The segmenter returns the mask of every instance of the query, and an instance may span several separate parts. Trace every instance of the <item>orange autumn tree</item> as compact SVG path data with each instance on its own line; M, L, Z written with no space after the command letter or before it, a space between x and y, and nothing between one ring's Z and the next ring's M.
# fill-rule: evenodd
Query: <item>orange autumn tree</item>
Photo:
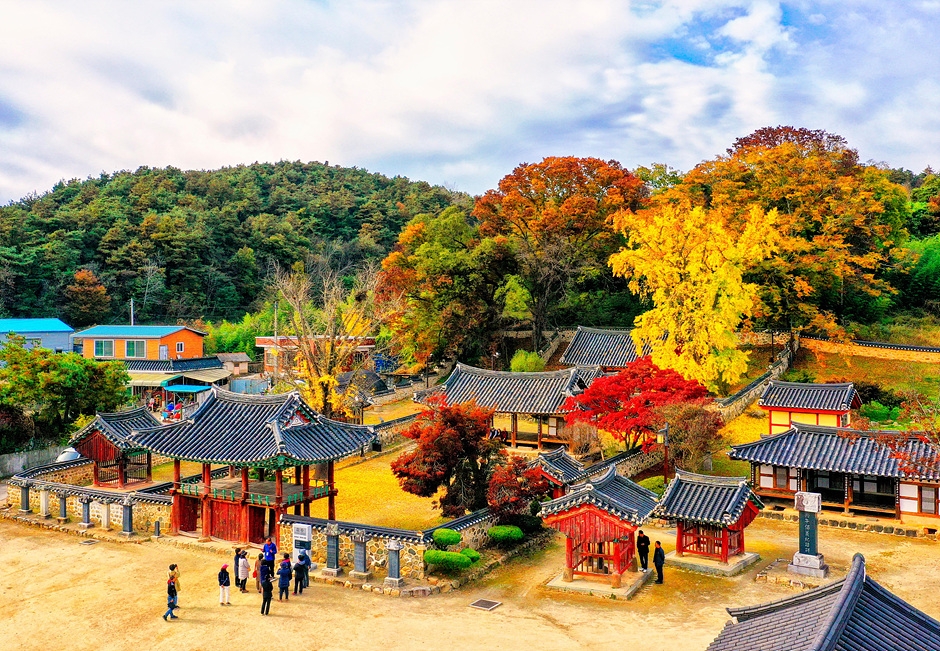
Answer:
M529 307L534 327L533 346L538 350L551 308L565 295L572 279L589 268L602 268L607 257L619 244L619 234L612 228L611 215L621 211L634 211L643 205L647 192L644 182L615 161L604 161L595 158L549 157L538 163L520 165L477 201L472 215L481 221L481 234L506 236L517 250L523 284L529 295Z
M779 251L755 265L745 278L757 285L761 302L754 315L759 325L786 331L806 330L841 335L840 320L847 318L869 318L885 308L893 291L885 274L900 263L897 241L904 237L905 191L888 179L887 171L858 163L858 153L849 147L844 138L824 131L770 126L737 140L726 155L702 163L686 174L681 183L652 197L656 210L668 204L686 211L696 207L727 211L730 227L743 231L752 207L778 212Z

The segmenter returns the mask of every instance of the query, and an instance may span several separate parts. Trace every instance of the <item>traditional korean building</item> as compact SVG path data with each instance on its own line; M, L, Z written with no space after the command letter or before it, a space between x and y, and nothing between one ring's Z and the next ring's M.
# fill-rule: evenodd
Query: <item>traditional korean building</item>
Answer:
M904 520L921 517L936 518L938 514L938 496L940 492L940 468L911 473L905 472L897 453L878 439L883 436L897 437L897 432L886 433L825 427L796 423L789 430L750 443L732 446L730 458L751 462L752 482L758 495L765 498L780 498L791 502L796 491L820 492L824 507L840 509L847 513L855 511L885 514ZM914 459L927 459L935 457L935 453L927 443L913 435L902 443L899 453Z
M151 481L152 457L150 453L128 438L133 430L159 426L159 422L144 407L116 413L98 413L94 420L74 435L69 444L85 457L93 461L93 485L123 488L129 484Z
M169 425L135 430L129 438L138 447L174 460L171 523L172 533L187 532L203 537L248 543L260 543L266 535L278 536L278 520L292 508L296 514L309 515L309 503L315 499L328 498L328 519L335 520L335 501L334 462L362 450L374 440L376 434L371 427L352 425L327 419L310 408L296 392L276 395L244 395L213 388L209 396L196 412L183 421ZM180 461L202 463L202 473L199 481L182 484ZM229 467L228 478L212 478L213 466Z
M769 420L769 434L776 434L786 431L795 423L836 427L848 427L850 423L850 409L861 407L861 401L852 383L825 384L796 383L771 380L764 390L758 402L759 406L768 412Z
M696 474L676 469L676 477L671 481L654 512L655 516L676 521L677 529L676 555L681 557L687 554L712 558L728 564L729 558L745 553L744 530L755 518L764 505L750 488L746 478L715 477Z
M569 454L565 447L560 447L551 451L539 453L536 458L531 462L529 467L537 470L546 480L552 488L552 498L558 498L564 495L570 486L606 472L611 467L615 468L624 461L643 452L640 448L623 452L614 456L591 465L586 466Z
M441 385L415 393L415 401L427 404L429 398L443 396L449 404L457 404L473 400L478 405L510 417L509 433L511 445L515 448L519 443L534 444L541 450L544 443L567 444L563 432L566 410L561 406L568 397L581 393L602 373L599 367L572 368L558 371L519 373L486 370L458 363L448 379ZM520 438L520 415L530 415L535 421L536 431L534 436Z
M608 580L613 588L621 587L621 575L629 569L635 571L635 532L647 519L656 505L656 494L617 474L615 468L610 467L604 475L585 483L573 486L567 494L541 505L541 514L545 524L563 533L566 537L566 555L564 580L571 582L577 575L592 579Z
M624 330L602 329L579 326L574 336L560 359L562 363L571 366L599 366L606 372L622 370L625 366L639 358L630 330ZM649 350L642 353L649 354Z
M771 650L804 651L922 651L940 649L940 623L899 598L867 576L864 556L856 554L846 578L784 599L754 606L726 609L734 621L728 623L706 651L767 651Z

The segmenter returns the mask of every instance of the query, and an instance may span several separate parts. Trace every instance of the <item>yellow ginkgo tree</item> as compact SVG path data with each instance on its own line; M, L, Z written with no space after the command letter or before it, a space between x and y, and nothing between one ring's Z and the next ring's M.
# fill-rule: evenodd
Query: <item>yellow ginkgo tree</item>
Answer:
M758 303L758 286L744 281L744 273L751 267L774 253L778 245L775 210L765 213L758 207L752 207L743 223L738 216L734 227L729 224L729 216L722 211L664 205L637 215L622 213L615 222L628 238L628 245L610 257L609 263L615 274L628 278L631 289L653 302L653 308L636 318L633 334L638 350L644 346L651 350L652 361L661 368L671 368L689 379L697 380L713 391L719 391L734 383L746 372L748 354L738 348L735 332L745 318L750 317Z

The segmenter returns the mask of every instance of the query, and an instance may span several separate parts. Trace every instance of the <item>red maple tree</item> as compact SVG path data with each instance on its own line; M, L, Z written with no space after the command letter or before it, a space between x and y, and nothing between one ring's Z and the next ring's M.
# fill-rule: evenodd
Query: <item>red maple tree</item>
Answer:
M671 369L660 369L646 355L629 364L618 374L597 379L582 393L567 399L562 408L570 411L567 417L567 423L588 422L611 434L631 448L642 444L646 450L654 441L652 434L659 426L658 408L670 404L700 400L708 394L706 388L698 382L687 380Z
M441 398L431 404L402 435L417 442L416 448L401 455L390 466L404 491L424 497L434 497L442 488L444 492L436 504L445 516L456 517L487 506L487 492L489 480L494 470L505 462L504 444L499 438L489 439L490 421L494 411L477 406L474 402L449 405Z
M538 498L547 493L549 489L548 483L544 477L537 469L529 467L527 461L519 455L512 455L507 463L496 468L493 473L488 487L487 500L491 511L498 516L501 521L513 515L525 514L533 500Z

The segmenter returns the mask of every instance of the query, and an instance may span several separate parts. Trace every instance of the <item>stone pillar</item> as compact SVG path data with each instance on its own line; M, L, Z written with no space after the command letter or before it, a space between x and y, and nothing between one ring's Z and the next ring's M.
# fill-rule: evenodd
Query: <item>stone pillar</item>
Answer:
M92 500L90 497L84 495L78 498L82 505L82 520L78 526L82 529L88 529L94 526L91 520L90 507Z
M326 527L326 544L327 550L326 559L327 557L326 566L321 573L326 576L337 577L342 575L343 571L339 564L339 528L337 524L333 523L328 523Z
M102 528L105 530L109 530L111 526L110 517L110 512L111 504L108 502L100 502L102 512L101 521Z
M21 484L21 499L19 512L25 514L32 513L30 506L30 495L29 486L27 483Z
M384 581L384 586L392 588L401 588L404 584L404 580L400 574L400 552L404 545L400 541L392 539L387 541L386 548L388 555L388 560L387 565L388 571L388 575Z
M48 487L40 487L40 516L44 518L50 518L51 514L49 508L49 501L50 491Z
M803 492L796 492L795 501L795 506L799 513L799 532L800 536L799 543L800 551L794 554L792 563L788 565L788 572L818 578L827 578L829 573L829 566L825 563L824 556L818 553L817 542L817 514L821 509L821 495L817 493Z
M59 502L59 515L57 519L59 524L64 524L68 522L67 499L69 495L65 492L58 492Z
M350 578L358 580L367 581L372 579L373 575L369 568L366 545L371 540L371 536L367 534L364 530L358 529L353 532L351 538L354 544L354 570L350 572Z
M133 524L133 500L127 495L122 502L123 513L122 514L122 528L121 535L124 536L129 537L134 535Z

